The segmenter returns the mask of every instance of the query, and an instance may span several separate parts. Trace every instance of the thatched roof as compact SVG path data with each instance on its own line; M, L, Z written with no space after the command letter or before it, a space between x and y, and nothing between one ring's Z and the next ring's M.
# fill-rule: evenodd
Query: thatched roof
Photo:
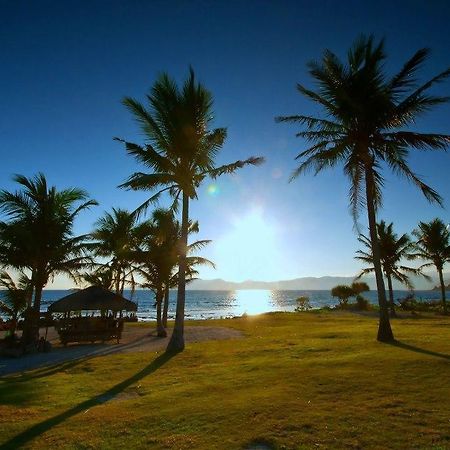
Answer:
M120 311L124 310L129 311L137 311L137 304L123 297L108 290L96 286L92 286L68 295L53 303L48 308L48 312L63 312L87 310L103 310Z

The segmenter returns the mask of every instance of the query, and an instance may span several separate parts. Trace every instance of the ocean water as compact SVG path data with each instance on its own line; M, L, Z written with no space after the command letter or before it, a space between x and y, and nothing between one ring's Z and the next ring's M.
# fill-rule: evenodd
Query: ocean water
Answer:
M196 320L201 319L208 319L229 318L243 315L244 313L250 315L276 311L293 311L296 307L296 299L301 296L308 296L312 307L334 306L339 302L330 295L330 290L316 290L312 291L298 290L247 290L225 291L197 291L187 290L186 295L186 319ZM154 305L154 294L148 290L137 290L132 300L138 303L138 310L137 314L140 321L148 321L155 320L156 312ZM45 290L43 294L42 311L46 311L51 303L74 291L52 290ZM439 291L415 291L415 297L420 300L439 300L440 296ZM169 318L173 319L175 315L176 291L172 290L170 294ZM363 295L372 303L377 303L377 296L376 291L368 291ZM404 298L410 293L407 291L394 291L395 300ZM130 292L125 291L124 296L130 299Z

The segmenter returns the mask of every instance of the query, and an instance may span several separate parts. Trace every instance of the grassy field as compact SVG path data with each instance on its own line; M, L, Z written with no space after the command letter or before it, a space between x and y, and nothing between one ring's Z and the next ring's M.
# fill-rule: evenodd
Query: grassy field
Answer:
M393 320L393 327L399 344L394 346L375 342L377 319L352 314L321 312L317 313L280 313L231 320L209 321L207 325L232 327L244 331L243 339L192 344L184 352L171 357L162 354L134 353L99 357L3 378L0 382L0 448L75 449L108 448L141 449L235 449L258 448L283 449L416 449L450 449L450 319L439 316Z

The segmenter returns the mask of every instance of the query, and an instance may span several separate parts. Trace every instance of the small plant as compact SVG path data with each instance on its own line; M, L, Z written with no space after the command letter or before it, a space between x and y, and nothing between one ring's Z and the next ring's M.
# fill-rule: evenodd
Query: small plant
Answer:
M358 310L362 310L365 311L369 309L369 304L368 300L361 295L357 295L356 298L356 305Z
M310 300L308 296L301 296L296 299L297 305L297 306L295 309L296 312L308 311L312 309L312 307L310 303Z

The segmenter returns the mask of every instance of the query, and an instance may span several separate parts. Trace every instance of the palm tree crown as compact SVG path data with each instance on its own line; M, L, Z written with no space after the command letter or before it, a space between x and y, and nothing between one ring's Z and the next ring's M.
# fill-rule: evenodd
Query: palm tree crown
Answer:
M138 208L138 212L145 211L149 204L157 200L163 192L168 192L177 202L183 192L191 199L197 198L197 189L207 176L214 178L226 173L231 173L248 164L254 165L263 162L263 158L251 157L244 161L239 161L216 168L214 160L224 143L227 133L226 128L210 129L213 118L212 106L213 102L211 93L196 81L194 73L191 68L189 75L181 90L167 74L162 74L152 87L151 92L147 97L149 109L134 99L127 97L122 101L138 122L147 140L143 146L117 138L115 139L125 143L127 152L149 169L150 173L135 172L120 186L128 189L137 190L158 191Z
M436 267L439 277L444 314L447 313L446 294L446 290L443 275L443 271L444 265L450 261L450 234L449 227L441 220L437 218L427 223L425 222L419 222L418 228L412 232L417 237L415 257L432 262L421 265L421 268L429 267L433 265Z
M411 289L414 287L407 274L424 276L420 269L406 266L401 264L402 260L407 259L409 260L414 259L415 249L415 245L406 233L398 237L393 230L393 223L387 224L382 220L377 225L377 230L379 239L381 259L384 273L387 277L391 277ZM371 250L371 244L370 239L361 233L358 239L368 250L367 251L357 250L357 255L355 258L369 265L373 265L373 256ZM374 267L369 267L363 269L357 278L374 271Z
M405 285L410 289L414 287L408 275L421 275L429 280L429 277L423 273L421 268L415 268L403 265L401 263L403 259L411 260L415 258L415 245L407 234L398 237L393 230L393 222L388 225L383 221L377 224L377 232L379 243L380 254L383 271L388 283L389 301L391 316L396 317L392 280L394 279ZM358 250L355 258L365 263L371 267L364 268L356 278L375 271L371 240L366 236L361 233L358 239L367 249L368 251Z
M410 149L425 150L443 150L450 142L450 136L443 134L427 134L403 130L410 125L414 125L417 118L434 106L448 101L450 97L441 97L425 93L433 85L450 77L450 68L442 72L424 84L419 85L415 76L429 54L429 49L420 49L408 60L396 75L388 78L383 72L383 64L386 58L383 40L376 45L372 37L361 37L348 54L347 64L341 62L335 54L327 49L320 63L314 62L309 63L309 72L318 84L317 92L297 84L298 91L322 107L327 115L327 119L301 115L277 117L277 121L299 123L307 128L296 135L313 144L297 156L301 163L291 177L295 177L308 170L313 170L316 174L325 169L343 163L345 173L350 179L350 197L352 209L355 215L365 202L363 184L367 167L371 168L374 180L376 206L380 205L382 197L383 177L381 171L383 162L396 174L402 175L419 187L428 200L441 203L441 197L421 180L408 166L407 159Z

